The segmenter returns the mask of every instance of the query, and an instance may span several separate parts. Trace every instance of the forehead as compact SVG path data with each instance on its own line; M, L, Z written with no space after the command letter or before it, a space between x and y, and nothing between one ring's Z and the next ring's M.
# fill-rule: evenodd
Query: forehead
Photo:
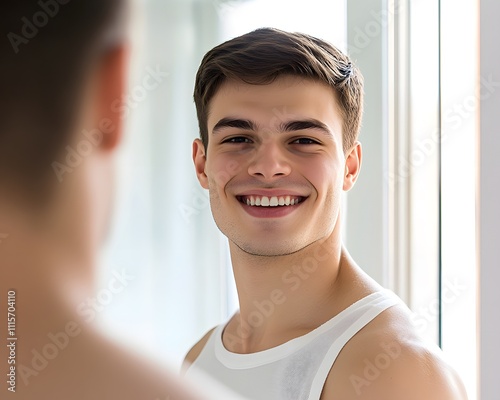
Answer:
M342 132L342 119L337 95L334 89L322 82L291 76L287 76L279 78L271 84L261 85L254 85L234 80L227 80L221 86L210 102L207 125L210 133L217 122L223 118L234 117L251 119L261 126L277 125L282 122L299 118L313 118L320 121L329 126L332 131Z

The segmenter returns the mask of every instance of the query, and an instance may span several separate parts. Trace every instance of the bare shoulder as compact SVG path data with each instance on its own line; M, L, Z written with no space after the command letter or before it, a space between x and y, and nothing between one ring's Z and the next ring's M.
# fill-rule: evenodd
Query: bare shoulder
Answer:
M322 393L321 400L340 398L344 400L382 399L387 400L467 400L463 384L454 370L444 360L438 347L423 342L415 332L408 315L404 308L396 306L385 311L351 339L340 353L327 379Z
M24 374L23 385L19 385L19 393L22 399L71 399L75 400L86 399L121 399L125 400L142 399L164 399L179 400L198 399L205 398L197 392L195 387L182 383L177 372L168 364L149 359L138 350L115 342L110 339L90 330L84 331L66 348L58 353L57 357L51 360L42 374L38 374L38 370Z
M212 334L215 329L215 327L214 327L205 334L188 352L184 360L182 368L184 374L185 370L186 371L190 364L192 364L198 357L205 346L208 340Z

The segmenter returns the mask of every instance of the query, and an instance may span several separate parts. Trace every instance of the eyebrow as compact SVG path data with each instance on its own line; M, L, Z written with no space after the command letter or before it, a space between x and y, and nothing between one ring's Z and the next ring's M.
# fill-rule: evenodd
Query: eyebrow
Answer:
M280 131L285 132L290 132L310 129L314 129L318 130L327 135L332 136L332 132L327 125L315 119L307 119L303 120L298 120L294 121L284 122L280 125Z
M221 130L225 128L236 128L246 130L250 130L254 131L258 129L255 123L249 120L240 119L232 118L223 118L218 121L212 130L214 134Z
M332 136L332 133L327 125L315 119L311 118L311 119L298 120L283 122L279 125L279 132L291 132L310 129L315 129L321 131L327 135ZM257 124L250 120L234 118L223 118L219 121L218 121L212 130L213 134L225 128L236 128L245 130L256 131L257 129Z

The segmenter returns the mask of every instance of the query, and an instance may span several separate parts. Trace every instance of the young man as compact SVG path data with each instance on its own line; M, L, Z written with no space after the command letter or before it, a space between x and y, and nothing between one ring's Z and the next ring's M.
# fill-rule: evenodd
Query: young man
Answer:
M126 271L116 270L106 289L106 296L100 297L94 293L94 269L98 252L106 233L112 201L114 155L122 133L121 115L113 111L112 103L124 95L127 58L125 1L115 0L30 0L2 2L0 9L0 263L0 393L0 399L41 400L123 400L212 399L231 398L211 391L203 384L203 397L188 389L171 374L117 345L100 334L92 323L96 313L113 296L126 289L133 279Z
M362 114L363 87L361 74L345 55L324 41L302 34L288 33L273 29L260 29L219 45L206 54L197 73L194 95L201 135L193 144L193 158L199 183L209 191L212 213L219 228L229 239L232 263L238 292L240 309L227 323L212 330L193 347L186 357L186 362L205 370L243 395L256 400L300 399L461 400L466 398L462 384L451 368L442 361L438 351L432 350L418 338L410 322L408 310L394 294L383 289L358 267L341 242L341 193L352 189L360 172L362 150L357 138Z

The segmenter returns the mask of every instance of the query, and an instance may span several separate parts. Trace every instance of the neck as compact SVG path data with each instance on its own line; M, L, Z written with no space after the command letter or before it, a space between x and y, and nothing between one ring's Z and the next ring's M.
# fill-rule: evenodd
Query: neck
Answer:
M276 257L264 257L252 255L244 252L232 243L230 244L233 267L240 305L240 312L233 322L237 336L236 340L228 344L232 351L246 353L253 352L276 346L286 341L309 332L327 321L357 300L374 291L378 288L355 264L341 243L338 226L329 237L315 242L293 254Z
M325 305L331 303L335 295L339 280L342 275L342 265L341 261L343 252L341 245L331 238L316 242L293 254L276 257L265 257L250 255L231 245L232 260L240 307L237 333L239 345L234 350L246 353L272 347L288 339L284 336L286 332L292 337L296 336L293 332L300 334L310 330L322 323L325 316L310 311L329 309ZM268 339L275 338L274 342Z

